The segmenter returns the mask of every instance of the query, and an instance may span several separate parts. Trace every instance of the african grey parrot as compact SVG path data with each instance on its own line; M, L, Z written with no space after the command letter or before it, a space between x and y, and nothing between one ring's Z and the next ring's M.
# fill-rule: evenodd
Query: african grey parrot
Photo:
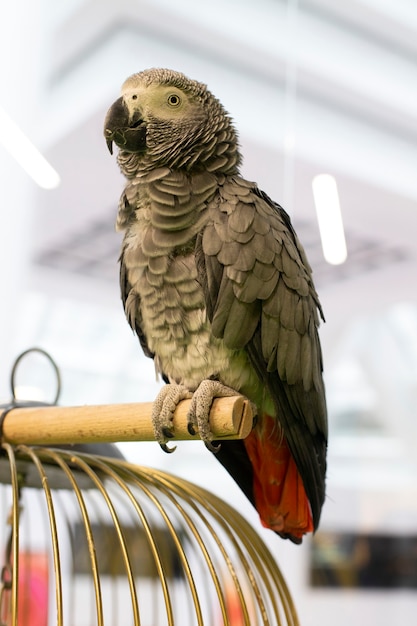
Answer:
M317 329L322 312L307 259L286 212L255 185L238 174L241 160L236 133L228 113L203 84L169 69L149 69L130 76L122 85L122 94L108 110L103 131L111 153L113 142L119 147L118 164L127 181L119 203L116 228L125 231L120 260L121 295L128 322L137 334L145 354L153 359L166 384L153 404L153 420L156 438L167 451L167 438L172 436L172 415L179 400L193 397L188 417L190 433L198 427L200 435L258 510L263 525L299 544L304 534L317 528L325 495L327 423L321 352ZM244 394L258 409L253 431L244 441L224 441L216 449L207 423L212 398L237 394Z

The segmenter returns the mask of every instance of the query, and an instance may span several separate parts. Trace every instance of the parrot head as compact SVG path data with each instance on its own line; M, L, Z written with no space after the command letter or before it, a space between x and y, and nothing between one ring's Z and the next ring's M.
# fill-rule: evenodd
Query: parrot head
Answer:
M150 69L130 76L122 85L121 96L112 105L106 115L104 127L104 134L110 154L113 150L113 142L119 147L120 152L137 155L138 167L146 163L151 167L163 166L192 168L196 163L203 164L206 169L210 169L210 163L216 163L216 170L218 165L226 166L226 172L235 171L240 161L237 137L229 116L221 104L208 90L204 84L189 79L181 73L165 69Z

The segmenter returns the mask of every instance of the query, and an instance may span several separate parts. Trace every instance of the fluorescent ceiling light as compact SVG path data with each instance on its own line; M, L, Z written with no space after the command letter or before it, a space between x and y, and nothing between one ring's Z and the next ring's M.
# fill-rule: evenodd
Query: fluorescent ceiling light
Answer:
M314 177L312 183L313 191L324 258L329 263L334 265L341 264L347 259L347 251L343 224L339 199L336 181L333 176L326 174L321 174Z
M41 187L45 189L52 189L57 187L60 183L60 179L59 175L27 137L19 127L0 106L0 142L34 181Z

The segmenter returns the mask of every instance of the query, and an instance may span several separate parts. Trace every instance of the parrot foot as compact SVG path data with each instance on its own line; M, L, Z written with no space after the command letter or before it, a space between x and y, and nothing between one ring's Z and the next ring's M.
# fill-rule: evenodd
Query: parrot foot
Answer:
M190 434L193 436L198 428L199 435L209 450L215 453L219 450L220 444L216 446L212 444L213 434L210 430L209 415L212 403L214 398L223 397L230 397L236 395L236 390L226 386L218 381L206 379L202 381L192 396L191 405L187 416L188 422L187 427Z
M168 384L162 388L153 404L151 417L155 436L163 451L170 453L174 452L176 447L170 448L166 445L167 439L174 437L172 422L175 410L178 404L182 400L192 398L192 394L184 385Z

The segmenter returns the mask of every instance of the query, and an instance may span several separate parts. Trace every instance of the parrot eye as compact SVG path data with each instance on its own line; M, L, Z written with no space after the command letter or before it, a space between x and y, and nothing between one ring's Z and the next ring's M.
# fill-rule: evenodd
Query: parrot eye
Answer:
M181 98L176 94L170 94L167 99L169 105L175 107L179 106L181 102Z
M138 96L136 95L138 94L133 94L132 96L132 100L136 100Z

